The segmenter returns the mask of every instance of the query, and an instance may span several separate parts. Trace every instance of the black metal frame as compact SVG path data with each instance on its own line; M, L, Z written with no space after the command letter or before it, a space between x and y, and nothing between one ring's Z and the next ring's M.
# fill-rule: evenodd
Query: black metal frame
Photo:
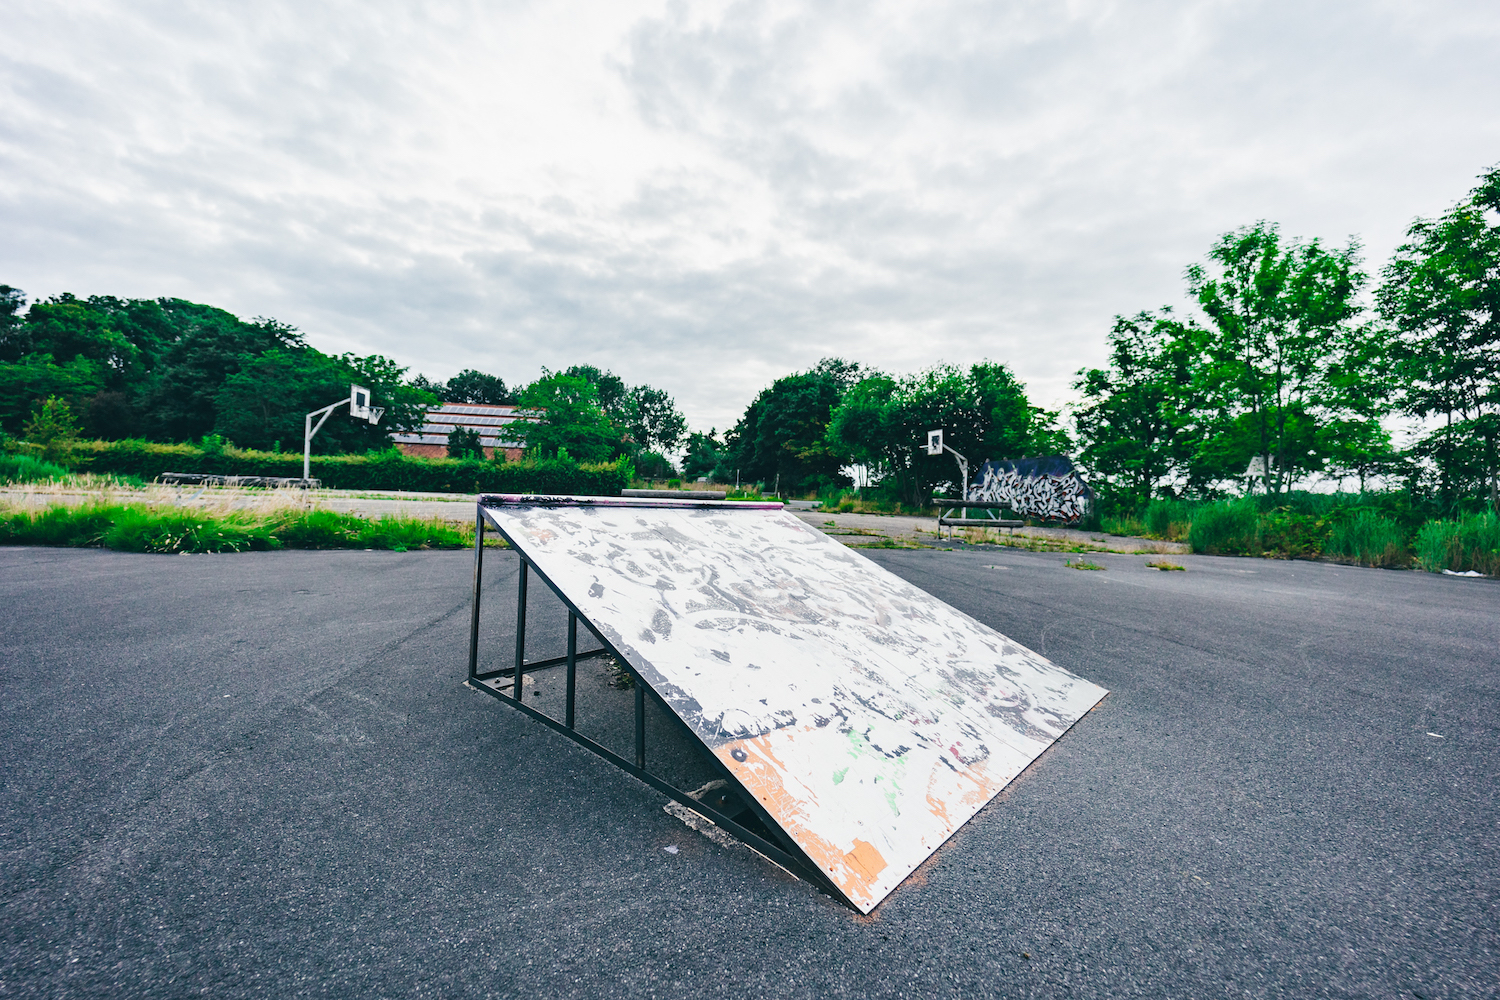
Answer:
M483 672L478 671L479 624L482 587L483 545L487 522L482 504L476 513L473 591L469 657L468 686L489 694L570 739L719 826L779 866L847 903L846 897L792 839L786 836L774 819L616 649L541 570L534 565L498 523L492 528L508 543L519 559L516 643L514 666ZM645 697L648 690L682 732L703 750L704 757L780 842L775 844L645 769ZM630 674L635 692L635 758L632 762L578 732L574 727L576 661L607 654ZM524 657L528 575L533 572L569 610L568 653L563 656L527 662ZM567 664L565 721L560 722L523 702L523 681L526 670ZM577 626L580 620L599 643L599 649L577 652ZM504 675L513 678L508 686L488 683Z

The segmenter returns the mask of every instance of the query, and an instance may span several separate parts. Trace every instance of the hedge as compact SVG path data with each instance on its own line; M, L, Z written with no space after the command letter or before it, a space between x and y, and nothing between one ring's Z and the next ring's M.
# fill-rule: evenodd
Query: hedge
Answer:
M576 464L562 459L500 463L478 459L430 459L407 456L393 451L363 455L312 456L310 474L328 488L446 493L543 493L585 495L617 495L629 485L632 470L626 464ZM302 455L236 449L206 449L192 445L128 440L81 442L74 446L70 462L78 472L135 476L148 482L168 472L297 478L302 475Z

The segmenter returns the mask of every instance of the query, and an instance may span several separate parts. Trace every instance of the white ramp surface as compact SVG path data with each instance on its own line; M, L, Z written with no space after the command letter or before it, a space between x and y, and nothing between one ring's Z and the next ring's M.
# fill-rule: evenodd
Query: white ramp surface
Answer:
M510 496L482 498L481 509L651 686L859 910L869 912L930 854L1108 693L904 581L780 509L723 503Z

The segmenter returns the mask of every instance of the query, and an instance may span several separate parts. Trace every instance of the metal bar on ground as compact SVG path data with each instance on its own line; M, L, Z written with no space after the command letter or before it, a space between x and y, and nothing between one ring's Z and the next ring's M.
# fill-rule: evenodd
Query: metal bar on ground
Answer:
M635 680L635 744L636 766L645 769L645 686L637 676Z
M520 559L518 575L518 595L515 664L513 676L513 698L519 702L522 698L524 663L525 636L527 604L528 563L523 555Z
M480 603L482 580L482 557L485 528L485 519L483 513L479 512L476 517L475 534L475 549L469 658L469 677L471 681L477 677L477 658L480 615Z
M575 691L577 656L577 618L570 608L568 618L567 649L566 661L567 665L566 688L565 723L568 729L574 728L575 712Z

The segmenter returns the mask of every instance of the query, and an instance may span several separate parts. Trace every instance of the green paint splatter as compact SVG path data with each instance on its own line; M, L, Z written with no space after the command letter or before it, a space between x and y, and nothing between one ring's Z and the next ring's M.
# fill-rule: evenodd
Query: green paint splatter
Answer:
M849 770L849 766L833 773L833 783L836 785L841 783Z

